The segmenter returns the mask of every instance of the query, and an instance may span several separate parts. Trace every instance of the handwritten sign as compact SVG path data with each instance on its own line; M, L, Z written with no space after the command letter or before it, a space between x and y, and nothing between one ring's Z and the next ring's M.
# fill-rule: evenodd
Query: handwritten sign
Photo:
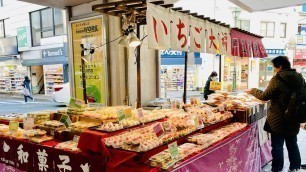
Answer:
M19 127L19 122L15 121L10 121L9 126L9 131L12 132L17 132Z
M179 158L179 152L176 140L175 142L172 143L168 145L168 149L170 153L172 159L175 159Z
M131 118L132 116L132 109L131 108L128 108L123 110L124 112L125 118Z
M125 119L125 115L123 110L119 110L117 113L117 115L119 122Z
M163 128L166 133L172 133L172 130L169 122L167 121L162 123Z
M74 98L70 98L69 106L74 107L81 109L84 105L84 102L80 100Z
M221 82L219 82L211 81L210 84L210 90L216 91L217 90L221 90Z
M160 123L158 124L157 125L153 127L153 130L157 137L160 138L165 134L165 132L162 125Z
M67 115L62 115L60 119L60 122L64 124L66 127L67 129L71 124L72 122L69 116Z
M143 110L144 109L141 108L137 109L138 116L139 118L143 118L144 116Z
M27 118L23 118L23 129L26 130L32 130L34 127L34 118L30 117L25 117Z

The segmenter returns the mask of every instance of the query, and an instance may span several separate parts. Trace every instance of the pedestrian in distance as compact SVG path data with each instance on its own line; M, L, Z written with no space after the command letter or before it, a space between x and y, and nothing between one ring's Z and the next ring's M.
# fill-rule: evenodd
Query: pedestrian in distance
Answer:
M25 103L27 103L27 100L28 98L32 100L33 102L34 100L34 99L31 95L30 80L28 76L25 76L24 79L22 86L24 87L23 92Z
M208 95L215 93L215 91L210 90L210 82L213 81L217 81L217 76L218 76L217 72L213 71L206 82L204 89L204 97L206 101L208 99Z
M295 69L292 69L288 57L284 56L278 56L271 61L274 67L275 76L271 80L266 90L262 91L255 88L247 91L250 94L261 100L271 102L271 106L268 111L267 118L264 128L267 132L271 133L272 153L272 172L278 172L283 170L284 162L284 158L283 147L285 142L288 151L290 164L289 171L292 172L298 172L301 167L301 158L299 148L297 142L297 135L299 132L300 127L300 123L293 119L288 116L288 108L291 108L290 103L293 92L295 92L291 90L298 90L304 87L305 81L301 74L297 73Z

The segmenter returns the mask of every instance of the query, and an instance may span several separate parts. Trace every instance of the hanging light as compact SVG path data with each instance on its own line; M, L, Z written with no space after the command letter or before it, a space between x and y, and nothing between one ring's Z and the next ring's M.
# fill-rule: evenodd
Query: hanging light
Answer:
M140 45L141 43L140 39L139 39L135 33L136 32L131 32L130 35L131 36L129 44L130 47L136 47Z
M122 39L120 40L118 44L124 46L124 47L128 47L129 45L130 39L129 41L129 36L128 35L124 35Z

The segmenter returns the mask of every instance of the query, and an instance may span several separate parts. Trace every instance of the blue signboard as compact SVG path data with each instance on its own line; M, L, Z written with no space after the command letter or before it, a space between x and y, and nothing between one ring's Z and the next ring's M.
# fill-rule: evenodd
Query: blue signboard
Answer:
M178 51L166 50L162 50L160 51L161 57L161 65L184 65L185 63L185 53L187 52ZM200 53L194 53L194 57L195 59L194 61L196 65L201 65L202 63L202 59L200 57Z

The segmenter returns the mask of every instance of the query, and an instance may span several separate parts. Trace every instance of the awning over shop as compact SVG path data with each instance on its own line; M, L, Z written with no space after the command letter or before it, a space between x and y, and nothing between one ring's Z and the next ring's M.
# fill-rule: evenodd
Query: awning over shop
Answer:
M23 66L37 66L44 65L61 64L68 64L68 57L67 57L59 56L61 57L45 58L35 59L23 60L22 63Z
M230 1L241 8L249 12L261 11L275 9L289 7L294 6L298 6L306 3L306 1L304 0L256 0L258 1L250 0L228 0Z

